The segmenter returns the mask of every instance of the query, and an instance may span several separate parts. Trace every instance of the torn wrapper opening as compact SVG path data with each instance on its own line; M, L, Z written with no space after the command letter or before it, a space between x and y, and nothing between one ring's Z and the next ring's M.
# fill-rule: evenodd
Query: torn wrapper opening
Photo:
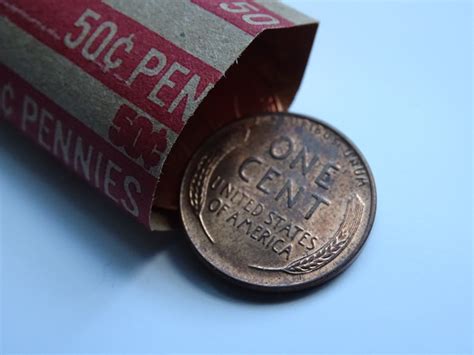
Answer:
M271 112L286 111L294 98L301 82L316 31L316 24L282 29L267 30L258 36L229 69L224 76L204 100L190 119L180 134L165 162L155 196L153 214L163 215L163 210L177 210L178 206L180 183L188 161L203 141L216 130L236 119L262 112ZM159 223L164 223L162 218Z

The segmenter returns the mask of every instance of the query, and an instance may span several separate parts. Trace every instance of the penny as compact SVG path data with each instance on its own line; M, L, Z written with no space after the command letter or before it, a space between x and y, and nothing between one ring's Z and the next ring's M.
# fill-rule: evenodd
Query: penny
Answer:
M361 153L345 136L323 122L290 113L268 113L241 120L226 126L213 135L199 148L190 161L182 181L180 197L181 217L188 236L196 251L210 267L231 280L250 288L273 291L300 289L321 284L342 272L357 256L368 236L374 220L376 205L376 191L371 171Z

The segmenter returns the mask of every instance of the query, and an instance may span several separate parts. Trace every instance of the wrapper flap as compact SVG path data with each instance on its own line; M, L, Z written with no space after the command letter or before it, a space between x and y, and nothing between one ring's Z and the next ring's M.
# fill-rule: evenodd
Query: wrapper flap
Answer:
M152 213L159 213L160 208L174 210L178 208L179 185L187 163L193 153L208 136L221 127L236 119L263 112L271 112L286 111L293 101L301 82L317 29L317 23L302 15L303 24L285 28L267 29L261 32L239 56L203 101L194 114L188 121L170 152L165 162L155 198L155 209ZM279 9L289 9L279 3ZM292 18L298 17L292 10Z

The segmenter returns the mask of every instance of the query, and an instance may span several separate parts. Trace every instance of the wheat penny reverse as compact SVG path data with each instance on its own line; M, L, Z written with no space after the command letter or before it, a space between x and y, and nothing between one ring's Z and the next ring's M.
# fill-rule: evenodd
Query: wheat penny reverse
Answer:
M238 121L221 129L203 144L190 161L182 182L180 200L182 221L193 246L205 262L225 277L251 288L274 291L300 289L321 284L343 271L357 256L367 238L374 220L376 205L375 185L368 165L356 147L344 136L326 124L303 116L288 113L264 114Z

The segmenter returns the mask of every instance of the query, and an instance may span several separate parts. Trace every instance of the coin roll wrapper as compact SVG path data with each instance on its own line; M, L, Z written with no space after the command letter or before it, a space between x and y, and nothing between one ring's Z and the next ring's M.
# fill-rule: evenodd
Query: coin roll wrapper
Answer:
M63 0L0 0L0 120L12 125L37 143L38 149L47 151L149 229L160 230L173 228L178 202L180 181L189 158L205 138L230 121L260 112L286 111L298 90L316 33L317 22L277 1L217 1L195 0L166 1L90 0L81 1Z

